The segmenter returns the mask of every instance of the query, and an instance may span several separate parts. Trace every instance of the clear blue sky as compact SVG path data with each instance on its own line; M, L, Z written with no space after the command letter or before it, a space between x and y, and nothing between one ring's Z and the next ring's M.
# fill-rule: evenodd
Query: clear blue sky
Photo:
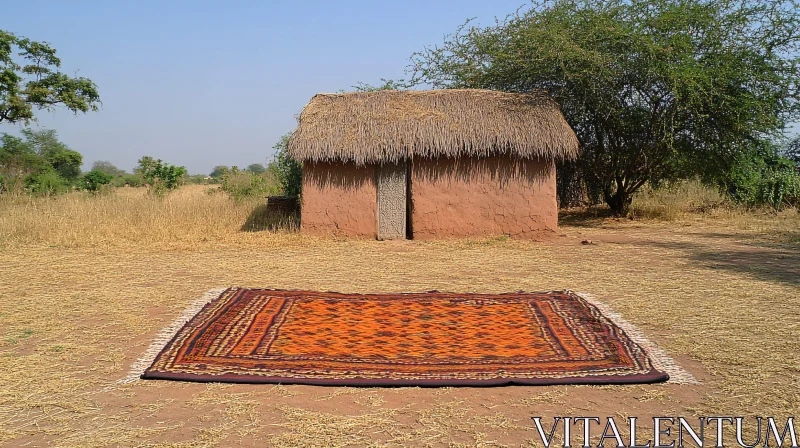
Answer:
M38 127L57 129L61 140L84 155L87 169L94 160L108 160L129 172L143 154L187 167L191 174L209 173L214 165L245 165L264 162L272 156L274 142L295 127L295 117L315 93L349 90L360 81L376 85L380 78L402 78L410 55L428 45L438 44L468 18L474 17L485 26L526 4L525 0L406 1L402 2L363 1L180 1L30 1L4 3L0 12L0 28L34 40L50 42L57 50L64 72L90 78L98 85L103 105L101 111L75 116L65 111L40 113ZM16 133L20 127L2 124L0 132Z

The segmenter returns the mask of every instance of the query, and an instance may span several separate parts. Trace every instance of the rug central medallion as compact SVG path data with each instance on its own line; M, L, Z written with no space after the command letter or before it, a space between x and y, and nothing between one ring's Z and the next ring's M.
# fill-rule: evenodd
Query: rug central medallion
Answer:
M665 381L668 375L656 370L643 350L593 306L572 292L486 294L468 294L433 292L394 294L346 294L326 292L249 289L229 289L207 305L174 336L142 378L235 382L351 385L460 385L634 383Z

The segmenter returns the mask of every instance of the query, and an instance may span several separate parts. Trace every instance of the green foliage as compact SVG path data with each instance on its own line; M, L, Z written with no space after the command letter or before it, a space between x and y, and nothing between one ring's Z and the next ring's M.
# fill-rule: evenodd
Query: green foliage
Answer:
M408 86L403 79L395 80L380 78L382 84L378 86L374 86L366 83L360 82L355 86L352 87L357 91L362 92L372 92L386 90L402 90L407 88Z
M102 187L111 183L113 176L105 172L98 170L94 170L94 169L83 175L84 183L84 188L88 191L92 192L96 192L101 191Z
M718 181L729 197L740 203L750 206L766 205L778 210L787 205L800 206L800 174L792 161L779 155L777 148L769 143L757 142L751 150L740 158L733 165Z
M22 129L23 139L4 133L0 140L0 192L5 191L21 193L25 187L30 192L36 194L56 194L65 192L75 185L81 175L82 154L72 150L65 144L58 140L56 132L52 130L42 130Z
M145 181L141 176L137 174L124 173L121 175L117 176L112 179L111 185L115 187L123 187L127 186L132 187L141 187L145 185ZM104 172L108 174L105 170L96 170L99 171Z
M34 116L34 108L52 110L58 106L62 106L75 113L80 112L97 111L99 102L99 94L96 86L91 80L81 77L71 77L58 71L62 62L56 55L56 51L47 43L34 41L0 30L0 122L16 123L21 122L27 124Z
M187 171L185 167L179 166L174 166L164 162L160 159L155 159L149 156L144 156L139 160L139 164L133 173L140 175L151 187L151 192L158 195L177 189L184 181Z
M208 176L217 179L215 178L220 178L223 174L229 170L230 170L230 168L226 166L216 166Z
M798 136L788 144L786 150L786 157L790 160L794 162L797 167L800 167L800 136Z
M70 182L76 181L81 176L81 168L83 161L83 156L79 153L70 149L67 145L59 140L55 130L44 129L40 130L27 129L23 129L22 132L26 140L26 144L37 154L49 163L58 173L62 178Z
M302 164L289 156L286 150L291 133L286 133L273 148L276 150L273 160L267 165L267 172L271 174L276 180L280 186L280 195L287 196L296 197L300 196L302 187Z
M55 170L49 167L36 173L30 175L25 178L25 182L26 186L31 193L35 195L50 196L64 193L69 191L70 186L66 180Z
M281 186L270 172L266 172L258 174L233 166L232 168L226 169L220 177L221 181L220 189L226 193L232 198L237 201L241 201L250 198L263 197L280 194L281 190Z
M92 166L92 170L101 171L105 173L115 177L124 175L125 171L116 167L115 165L108 161L99 160L94 162Z
M556 99L581 142L580 172L589 189L598 189L604 201L618 214L626 214L633 193L645 184L692 173L678 173L689 166L695 173L728 169L744 150L742 143L782 132L787 122L798 116L800 69L800 11L790 0L544 0L487 28L462 26L439 47L428 48L412 56L413 79L410 84L425 84L440 88L484 88L514 92L544 89Z
M31 174L39 172L47 166L47 162L20 138L4 133L0 139L1 146L0 147L0 193L5 192L11 192L18 193L22 192L25 186L25 178Z
M256 174L260 174L264 172L265 172L265 166L259 163L254 163L256 164L250 164L246 169L246 171Z

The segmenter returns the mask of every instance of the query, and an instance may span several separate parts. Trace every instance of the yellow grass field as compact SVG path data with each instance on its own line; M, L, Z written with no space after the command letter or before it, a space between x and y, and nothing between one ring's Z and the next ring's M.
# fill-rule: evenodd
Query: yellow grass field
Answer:
M187 186L159 200L140 189L125 189L100 197L72 194L55 198L0 198L0 445L77 447L382 446L539 446L541 441L530 417L578 416L625 417L735 415L789 417L800 413L800 215L794 209L774 215L706 205L717 200L708 192L689 207L681 193L643 194L634 207L635 221L603 218L590 211L563 211L558 238L544 243L495 238L427 242L415 241L384 242L310 238L288 230L264 231L254 202L235 203L222 194L208 194L205 186ZM489 292L565 289L590 292L636 325L702 382L697 385L568 386L477 388L362 388L209 384L157 381L117 384L159 330L175 319L188 304L209 289L234 285L364 292L437 290Z

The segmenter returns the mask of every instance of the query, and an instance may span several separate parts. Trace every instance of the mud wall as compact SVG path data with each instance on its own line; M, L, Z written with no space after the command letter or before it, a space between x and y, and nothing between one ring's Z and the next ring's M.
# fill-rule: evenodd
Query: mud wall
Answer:
M557 213L555 168L553 160L518 160L504 155L484 158L434 159L414 159L411 172L411 225L414 239L499 235L505 234L520 238L537 238L553 233L557 228Z
M376 238L376 199L375 166L357 167L353 164L306 162L303 167L303 184L301 210L301 230L306 233L317 235L339 235L351 237Z

